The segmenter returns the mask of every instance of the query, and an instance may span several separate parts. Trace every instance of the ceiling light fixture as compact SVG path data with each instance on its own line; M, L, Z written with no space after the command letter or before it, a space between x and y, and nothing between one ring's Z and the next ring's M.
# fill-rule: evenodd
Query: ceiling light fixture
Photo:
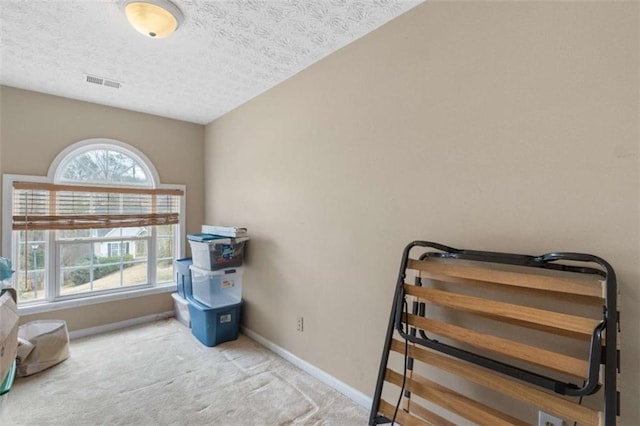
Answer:
M124 4L124 11L127 18L131 25L139 32L151 38L162 38L167 37L177 30L184 18L179 8L168 0L127 0Z

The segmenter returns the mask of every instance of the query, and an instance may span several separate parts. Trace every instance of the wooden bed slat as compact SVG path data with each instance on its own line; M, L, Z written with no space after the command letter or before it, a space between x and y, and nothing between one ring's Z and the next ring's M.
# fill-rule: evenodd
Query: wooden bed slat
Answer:
M434 413L418 404L414 401L411 401L410 408L411 406L411 412L417 416L425 420L430 424L436 426L457 426L456 424Z
M505 339L496 336L475 331L443 322L409 314L409 325L453 340L514 358L577 377L581 379L586 378L588 370L588 361L553 352L536 347Z
M430 426L430 424L425 421L414 416L408 413L401 409L398 409L396 416L396 421L405 426ZM394 416L395 406L383 400L380 400L379 412L391 420Z
M492 318L500 321L514 323L531 328L540 329L552 333L582 339L590 339L595 327L599 324L599 320L560 313L518 305L495 301L438 290L430 289L405 283L404 288L407 294L420 298L443 307L464 311Z
M406 384L406 389L415 394L444 408L451 412L480 425L495 426L508 426L512 425L527 426L527 423L480 403L420 376L416 375L413 379L407 379ZM385 380L399 387L402 387L403 375L387 368Z
M510 378L504 377L464 362L420 348L409 346L408 350L410 357L466 379L475 383L502 393L513 398L533 405L544 411L573 420L585 425L600 426L600 418L602 413L549 393L543 391ZM394 339L391 346L391 350L404 355L405 344L401 341Z
M487 269L447 264L434 261L422 261L414 259L409 259L407 268L420 271L422 277L430 278L441 281L456 282L464 283L470 281L503 285L529 289L586 296L604 299L604 284L602 280L593 279L593 281L573 279L565 277L555 277L540 275Z

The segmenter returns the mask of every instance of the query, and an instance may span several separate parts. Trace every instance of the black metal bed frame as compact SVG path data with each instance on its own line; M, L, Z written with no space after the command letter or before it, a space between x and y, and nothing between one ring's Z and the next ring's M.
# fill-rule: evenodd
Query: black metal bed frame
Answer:
M617 333L619 329L619 313L617 307L617 285L615 272L611 265L602 258L588 254L566 252L545 254L540 256L458 249L427 241L414 241L406 246L403 253L384 345L369 421L370 426L392 422L392 420L378 413L386 369L394 331L398 332L405 341L409 341L497 372L552 391L560 395L575 396L582 396L594 394L600 389L599 380L600 365L605 363L604 386L604 421L606 426L614 426L620 412L619 399L616 383L619 370L619 351L617 347ZM604 279L606 286L602 320L594 329L590 340L588 376L583 385L578 385L542 375L440 342L427 336L423 330L419 330L419 338L414 327L408 333L404 330L402 317L405 298L404 285L410 250L416 247L439 250L424 252L419 259L436 258L486 262L597 275ZM425 303L413 302L412 313L425 316ZM557 261L565 261L595 264L600 268L562 264ZM413 359L409 356L407 360L408 368L412 369ZM422 286L421 280L416 278L416 286ZM601 345L605 331L605 347Z

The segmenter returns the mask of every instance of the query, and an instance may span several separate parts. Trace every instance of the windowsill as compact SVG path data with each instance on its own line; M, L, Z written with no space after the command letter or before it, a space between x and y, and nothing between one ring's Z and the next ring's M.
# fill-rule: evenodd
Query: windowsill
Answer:
M59 310L85 306L102 303L157 294L173 292L176 291L176 284L169 284L150 288L139 289L123 292L98 295L75 299L52 302L48 302L36 303L24 306L18 306L19 315L28 315Z

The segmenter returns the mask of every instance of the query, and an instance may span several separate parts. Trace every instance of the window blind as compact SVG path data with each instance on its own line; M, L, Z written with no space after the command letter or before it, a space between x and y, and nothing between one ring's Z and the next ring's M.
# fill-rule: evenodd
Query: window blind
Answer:
M66 185L31 182L13 182L13 207L12 226L13 230L52 230L134 227L179 224L180 203L184 192L178 189L159 189Z

